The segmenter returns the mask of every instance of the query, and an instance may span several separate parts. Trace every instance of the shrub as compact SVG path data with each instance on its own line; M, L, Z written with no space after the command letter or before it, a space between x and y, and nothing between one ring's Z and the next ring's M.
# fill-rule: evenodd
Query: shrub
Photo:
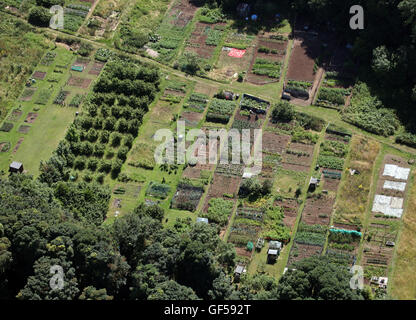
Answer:
M271 116L271 119L273 123L282 122L289 122L293 120L295 116L295 111L292 105L286 101L282 101L278 103L277 103L275 107L273 108Z
M125 146L121 146L123 147L120 147L117 153L117 157L122 160L124 161L126 159L128 151L129 151L129 148Z
M121 134L117 132L113 132L110 137L111 144L114 148L115 147L119 146L121 142L122 136Z

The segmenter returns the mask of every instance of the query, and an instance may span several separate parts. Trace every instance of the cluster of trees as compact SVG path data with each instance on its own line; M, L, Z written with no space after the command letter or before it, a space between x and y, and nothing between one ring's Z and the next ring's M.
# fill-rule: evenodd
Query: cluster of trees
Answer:
M239 192L239 196L245 198L243 197L247 197L252 200L258 199L260 197L265 196L271 194L273 184L271 180L267 179L265 180L261 183L258 179L259 178L256 177L252 178L244 179L240 186Z
M224 243L218 236L218 227L179 219L172 228L162 228L164 210L159 207L141 204L130 213L119 218L111 225L91 223L73 212L80 211L87 201L102 209L102 200L92 194L104 187L71 182L62 182L49 186L26 175L12 175L9 179L0 181L0 198L2 205L0 223L0 298L37 299L91 299L95 300L152 299L320 299L361 299L361 293L350 289L348 284L350 275L347 268L334 263L323 257L315 257L302 261L296 266L297 270L286 273L278 285L274 278L260 274L242 278L240 288L233 284L230 276L235 266L236 253L232 244ZM53 290L50 284L51 278L59 275L50 273L53 266L60 268L63 276L63 286L61 290Z
M86 112L77 117L68 130L65 139L61 142L51 158L46 162L42 162L40 166L41 176L41 181L50 184L60 181L77 180L78 171L88 170L83 179L88 182L95 180L102 183L106 174L111 173L113 179L117 177L132 145L134 139L137 135L144 115L148 110L148 106L154 98L159 86L159 71L126 59L115 59L106 65L106 68L94 87L94 92L84 106ZM97 170L99 175L93 175Z

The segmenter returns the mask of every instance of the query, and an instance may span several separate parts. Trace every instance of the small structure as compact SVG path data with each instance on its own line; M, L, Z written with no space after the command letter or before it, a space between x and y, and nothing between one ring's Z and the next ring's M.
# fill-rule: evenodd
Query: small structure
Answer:
M203 223L208 224L209 222L207 218L197 217L196 221L197 223L199 222Z
M263 238L259 238L257 241L256 246L256 250L259 251L261 250L264 245L264 240Z
M309 187L309 191L311 192L315 191L317 187L319 184L319 179L312 177L310 178Z
M267 262L270 263L274 263L277 259L279 253L278 250L274 249L269 249L268 251Z
M252 178L253 174L254 173L248 172L244 172L242 177L243 179L247 179Z
M290 95L283 93L282 94L282 100L290 101L292 98Z
M241 275L246 273L246 269L245 266L241 265L237 265L234 272L234 279L238 281L240 279Z
M81 72L85 69L84 68L83 66L79 66L75 65L71 67L71 70Z
M395 246L395 242L391 241L386 241L386 244L385 245L389 247L394 247Z
M23 164L19 162L14 161L10 164L9 171L11 173L22 173L24 169Z
M250 241L247 243L246 250L251 252L253 250L254 246L253 242Z
M282 247L282 243L278 241L270 241L269 244L269 249L273 249L278 251L278 254L280 254L280 251Z
M381 277L373 276L370 281L371 283L379 286L379 288L386 289L387 289L388 278L386 277Z

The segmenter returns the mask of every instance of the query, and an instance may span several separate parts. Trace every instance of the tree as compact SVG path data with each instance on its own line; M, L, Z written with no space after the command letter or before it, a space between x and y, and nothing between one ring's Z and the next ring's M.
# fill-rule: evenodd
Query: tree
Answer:
M28 22L36 26L43 27L48 27L52 16L47 9L41 7L37 7L35 6L30 9L28 18Z
M351 289L349 283L351 275L348 271L348 268L333 262L327 257L315 256L305 259L295 264L295 270L289 270L283 276L280 281L275 294L276 299L285 300L301 299L346 300L360 300L364 298L359 290L355 291Z
M87 286L89 287L84 288L81 295L79 296L79 300L113 300L113 296L111 296L107 295L107 292L105 288L103 289L97 289L92 286Z
M197 73L200 69L200 65L201 61L199 57L196 53L188 51L186 51L181 58L179 62L180 68L181 70L185 72L193 75Z
M151 300L198 300L198 297L192 289L185 286L178 284L176 281L170 280L157 285L154 289L151 290L148 299Z
M288 122L292 121L295 117L295 111L292 105L286 101L282 101L278 103L277 103L275 107L273 108L271 116L272 122L276 123L279 122Z

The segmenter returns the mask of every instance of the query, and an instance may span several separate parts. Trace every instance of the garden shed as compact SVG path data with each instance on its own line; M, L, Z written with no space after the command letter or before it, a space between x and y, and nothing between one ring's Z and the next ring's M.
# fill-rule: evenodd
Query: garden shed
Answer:
M277 250L278 252L279 255L280 253L280 251L282 247L282 243L278 241L270 241L269 244L269 249Z
M312 177L310 178L309 187L309 191L315 191L319 184L319 179Z
M23 164L19 162L14 161L10 164L9 171L11 173L22 173L24 169L23 166Z
M246 273L246 268L242 265L237 265L234 272L234 276L237 281L239 279L241 275Z
M279 251L275 249L270 249L269 248L268 253L267 259L268 263L272 263L276 261L279 254Z

